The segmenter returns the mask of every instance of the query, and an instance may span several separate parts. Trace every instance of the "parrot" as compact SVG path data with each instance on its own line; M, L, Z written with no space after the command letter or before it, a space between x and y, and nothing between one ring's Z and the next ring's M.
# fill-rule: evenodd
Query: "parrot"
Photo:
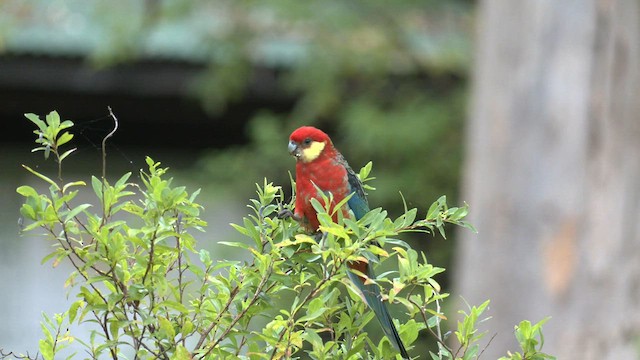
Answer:
M363 184L342 155L334 146L328 135L321 130L311 126L302 126L291 133L288 145L288 152L296 158L295 185L296 195L294 212L289 211L289 215L309 231L318 231L319 225L316 212L311 203L311 198L323 203L322 194L318 190L322 191L326 195L331 194L333 201L332 206L351 196L342 210L344 216L349 216L349 210L357 220L361 218L370 210ZM347 265L347 274L349 278L362 294L367 305L372 310L379 321L386 336L405 360L410 358L389 313L381 297L380 290L376 284L365 284L365 279L350 270L352 269L373 279L375 275L371 264L365 261L349 261Z

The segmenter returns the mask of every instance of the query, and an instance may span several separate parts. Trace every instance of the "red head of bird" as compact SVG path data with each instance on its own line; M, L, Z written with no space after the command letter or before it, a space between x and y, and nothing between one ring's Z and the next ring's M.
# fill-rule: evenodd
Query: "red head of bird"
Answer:
M333 156L335 151L332 142L328 135L321 130L311 126L304 126L295 130L290 136L288 147L289 152L294 156L298 162L309 163L323 157Z

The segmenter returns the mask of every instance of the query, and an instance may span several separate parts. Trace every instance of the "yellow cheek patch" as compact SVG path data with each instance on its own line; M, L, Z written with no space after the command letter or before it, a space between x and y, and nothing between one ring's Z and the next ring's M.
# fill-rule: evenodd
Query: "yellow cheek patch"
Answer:
M305 162L310 162L316 159L321 153L325 147L325 142L321 142L313 141L306 149L302 150L302 160Z

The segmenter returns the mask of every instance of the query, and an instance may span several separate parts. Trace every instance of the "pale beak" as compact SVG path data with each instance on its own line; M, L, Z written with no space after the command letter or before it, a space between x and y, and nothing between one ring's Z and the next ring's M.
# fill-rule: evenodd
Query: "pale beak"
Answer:
M297 158L298 158L301 156L301 152L296 142L290 140L288 144L288 150L290 153L292 155Z

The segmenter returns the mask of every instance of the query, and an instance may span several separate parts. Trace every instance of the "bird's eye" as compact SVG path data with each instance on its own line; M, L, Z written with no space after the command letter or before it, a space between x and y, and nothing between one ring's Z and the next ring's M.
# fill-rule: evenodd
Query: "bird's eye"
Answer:
M311 138L308 138L304 139L303 143L304 145L308 145L311 144L312 140Z

